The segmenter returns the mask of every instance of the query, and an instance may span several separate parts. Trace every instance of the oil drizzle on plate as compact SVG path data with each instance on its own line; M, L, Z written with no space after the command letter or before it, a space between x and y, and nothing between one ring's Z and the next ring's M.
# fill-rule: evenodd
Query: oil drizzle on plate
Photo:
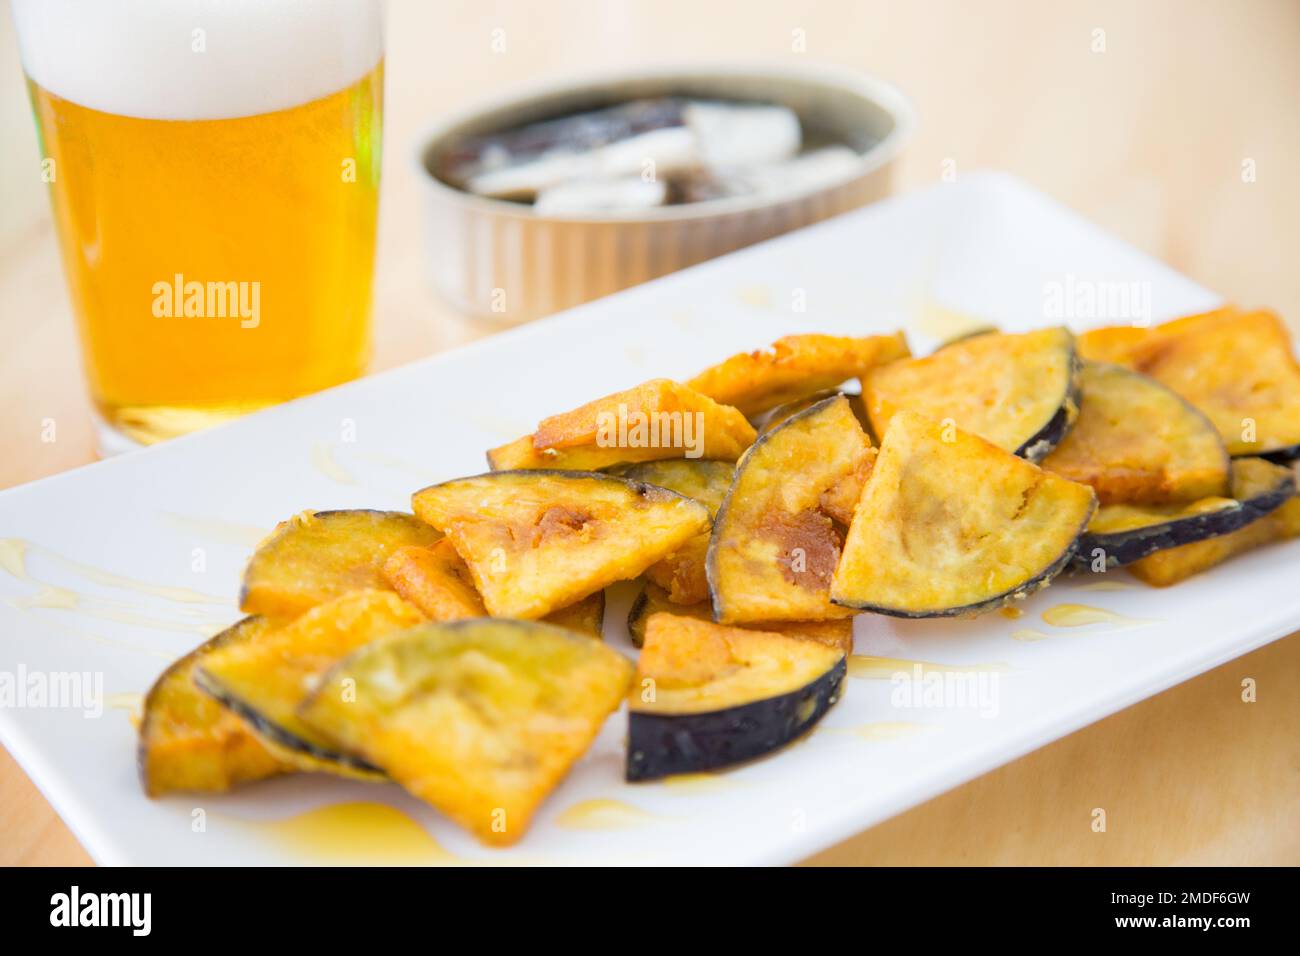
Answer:
M1033 629L1025 628L1014 630L1010 635L1012 639L1023 642L1034 642L1046 639L1050 636L1047 633Z
M333 447L329 442L319 441L313 444L310 454L310 461L313 467L324 476L339 484L353 486L358 484L357 479L336 460Z
M681 794L708 792L713 792L737 785L735 781L724 777L716 773L704 772L671 775L662 779L658 782L664 787Z
M841 728L826 728L825 732L850 735L872 742L891 740L909 736L919 732L935 729L935 725L915 722L897 721L881 721L865 723L856 726Z
M137 645L114 640L90 633L70 628L54 622L44 622L55 631L80 640L119 650L146 655L170 662L174 662L179 655L176 651L166 651L150 647Z
M224 605L230 604L229 599L207 594L188 588L153 584L103 570L63 556L39 545L19 539L0 539L0 567L18 580L33 580L27 571L26 554L39 554L46 559L67 569L93 583L155 597L179 603L194 603Z
M1117 624L1130 627L1151 624L1152 621L1128 617L1105 609L1076 603L1064 603L1047 609L1041 615L1044 622L1054 627L1064 628L1079 627L1103 623Z
M28 596L7 599L7 603L14 607L23 609L34 608L46 608L69 609L76 607L80 601L80 597L76 592L66 588L49 585L41 585L36 592Z
M0 540L0 568L19 580L27 580L28 576L26 570L25 561L27 544L24 540L16 538L5 538Z
M199 518L170 512L162 512L161 515L165 523L181 533L216 541L250 548L255 547L269 534L267 530L244 524L218 519Z
M310 810L285 819L261 822L254 825L269 833L275 841L294 854L321 862L423 865L455 863L459 859L443 848L425 828L401 810L386 804L366 801L355 801L328 805Z
M530 432L533 425L526 425L501 417L480 413L472 413L466 416L466 421L474 427L492 434L504 440L515 438Z
M107 695L105 699L105 706L111 709L127 711L127 715L132 725L138 729L143 716L144 695L137 692L124 692Z
M207 635L222 624L218 621L170 621L135 613L129 610L132 606L123 602L110 599L87 596L67 588L50 585L41 585L36 592L28 596L5 599L9 605L21 609L50 609L75 611L84 616L153 629Z
M612 830L633 828L643 826L655 820L653 815L633 805L613 799L591 799L574 804L560 813L556 819L556 825L566 829L581 830Z
M860 679L890 680L899 673L911 674L918 666L923 672L953 673L990 672L1007 672L1011 669L1006 663L998 662L952 665L925 661L855 654L848 658L847 671L849 676Z
M37 586L35 592L5 599L6 603L22 610L49 609L141 627L176 632L208 634L225 625L226 620L214 617L208 609L189 605L229 605L229 600L186 588L152 584L103 570L63 556L41 546L16 538L0 538L0 568L16 580ZM151 597L158 597L183 606L174 609L183 620L169 620L136 612L148 609L146 605L107 596L83 594L73 588L51 584L33 577L28 571L27 557L35 554L94 583ZM102 645L161 657L174 658L175 654L164 654L151 648L131 645L55 625L59 631Z
M1076 590L1088 592L1103 592L1131 590L1133 586L1119 581L1099 581L1092 583L1078 586Z
M415 477L427 483L432 479L430 469L419 466L414 463L393 456L365 451L355 451L352 457L359 460L366 461L384 468L405 473Z
M941 342L949 341L978 330L991 327L988 322L975 316L955 310L939 302L928 287L922 285L912 294L908 303L911 323L918 331Z
M737 289L735 294L738 300L744 304L758 308L768 309L772 308L772 296L771 291L767 286L760 284L755 284Z
M1023 616L1023 611L1021 608L1013 606L1008 606L1000 609L999 613L1005 618L1015 620Z

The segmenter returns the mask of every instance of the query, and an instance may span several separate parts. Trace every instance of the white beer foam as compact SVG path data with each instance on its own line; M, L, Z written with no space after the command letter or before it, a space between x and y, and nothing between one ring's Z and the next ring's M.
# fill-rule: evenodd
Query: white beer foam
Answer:
M48 91L84 106L110 113L152 119L220 119L254 115L292 107L349 87L376 66L382 54L383 3L379 0L12 0L22 62L29 77Z

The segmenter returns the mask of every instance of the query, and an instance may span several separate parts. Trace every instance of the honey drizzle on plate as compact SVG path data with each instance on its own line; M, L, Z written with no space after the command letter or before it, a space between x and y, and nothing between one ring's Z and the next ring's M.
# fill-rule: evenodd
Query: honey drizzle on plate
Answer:
M203 605L229 605L229 600L186 588L153 584L104 570L64 556L31 542L16 538L2 538L0 542L0 569L16 580L37 586L34 592L5 599L9 605L22 610L42 609L72 612L80 616L95 618L151 629L207 635L224 626L228 621L205 609ZM148 610L148 605L112 597L82 593L72 588L41 581L30 574L27 565L28 554L39 554L45 559L93 583L150 597L161 598L181 606L174 609L181 619L167 619L137 612ZM142 653L159 654L155 650L130 645L55 625L59 630L96 643ZM171 659L174 654L159 655Z
M313 444L310 453L310 462L317 471L334 482L344 485L353 486L358 484L357 479L344 467L338 462L332 445L328 442L318 441Z
M1138 626L1154 623L1148 620L1133 618L1102 608L1073 603L1063 603L1047 609L1041 615L1044 622L1054 627L1065 628L1080 627L1103 623L1118 624L1128 626Z
M555 820L556 825L565 829L582 830L613 830L641 827L657 818L640 808L621 801L610 799L590 799L572 805L560 813Z
M243 547L254 548L271 533L268 530L222 519L212 519L189 516L171 512L162 512L161 516L165 523L178 532Z
M860 679L872 679L889 680L899 673L911 674L918 666L923 672L958 673L983 672L1010 672L1010 666L1001 662L962 664L944 664L925 661L854 654L849 656L847 670L849 676Z
M282 819L258 822L252 825L268 834L273 841L295 855L324 863L368 863L388 865L436 865L457 862L458 858L442 847L424 827L406 813L388 804L366 801L353 801L326 805Z
M46 559L67 569L93 583L180 603L228 605L229 599L203 593L189 588L154 584L104 570L61 555L41 546L21 539L7 538L0 540L0 568L19 580L33 581L26 568L26 555L39 553Z
M725 789L736 785L735 781L725 778L719 774L708 772L673 774L659 780L660 785L678 793L714 792L721 789Z
M877 721L844 728L827 728L822 732L856 736L863 740L874 742L892 740L913 735L920 732L936 729L935 725L915 722L897 721Z

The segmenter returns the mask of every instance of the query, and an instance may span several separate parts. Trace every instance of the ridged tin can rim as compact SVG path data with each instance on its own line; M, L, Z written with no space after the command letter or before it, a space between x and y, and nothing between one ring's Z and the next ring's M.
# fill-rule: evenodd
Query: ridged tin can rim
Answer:
M807 199L870 175L896 158L916 127L915 111L906 96L894 85L858 70L827 64L795 64L767 61L739 61L727 63L684 63L588 73L553 80L524 92L499 95L446 116L425 129L412 156L417 175L431 194L466 211L536 223L675 223L752 212ZM430 171L428 159L463 127L488 114L525 107L530 103L591 92L594 99L611 86L668 82L679 78L685 86L699 80L756 79L766 81L790 80L854 95L888 113L893 126L883 138L859 154L856 168L835 179L772 196L723 198L621 213L605 211L591 214L537 215L529 205L472 194L442 181Z

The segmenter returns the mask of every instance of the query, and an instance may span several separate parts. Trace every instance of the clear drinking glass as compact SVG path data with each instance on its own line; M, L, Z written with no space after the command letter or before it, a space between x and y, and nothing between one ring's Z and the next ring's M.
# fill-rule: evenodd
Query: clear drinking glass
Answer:
M367 365L380 158L383 75L383 3L374 0L14 0L14 14L69 291L80 332L84 364L107 451L158 441L356 377Z

